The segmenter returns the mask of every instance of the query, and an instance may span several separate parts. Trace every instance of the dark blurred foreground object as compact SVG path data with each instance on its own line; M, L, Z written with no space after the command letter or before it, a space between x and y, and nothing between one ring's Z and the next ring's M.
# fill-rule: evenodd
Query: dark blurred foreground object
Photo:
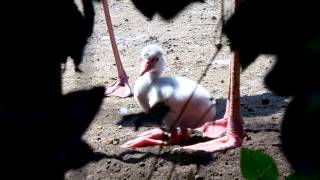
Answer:
M1 41L2 45L1 50L2 57L0 61L0 134L1 140L0 157L2 165L0 170L1 176L6 179L64 179L64 174L68 169L80 167L98 158L86 142L80 139L98 111L103 99L105 89L101 87L70 93L66 95L62 94L61 71L61 62L69 55L74 53L82 55L82 48L76 47L85 45L85 32L91 32L92 26L85 26L84 20L73 0L35 1L5 1L1 2L0 20L1 26ZM82 0L88 2L91 0Z
M1 126L1 135L2 139L1 144L2 147L0 151L1 161L4 165L1 169L1 174L6 177L8 175L14 175L13 179L17 178L21 176L33 179L63 179L65 172L70 169L79 168L89 162L102 158L95 154L89 145L81 139L83 134L92 121L100 106L103 98L105 89L101 87L88 90L75 92L62 96L54 105L30 103L26 106L19 107L19 105L11 106L3 106L0 112Z
M65 28L65 33L69 35L66 38L66 42L67 43L63 44L64 48L64 56L62 59L62 64L64 65L63 70L64 72L66 69L66 65L68 57L72 58L74 65L74 70L77 72L83 72L79 67L83 60L83 55L88 38L92 35L93 30L95 13L93 5L92 0L81 0L83 9L83 14L77 10L78 8L75 4L72 8L74 11L73 15L64 17L69 21L69 28Z
M285 154L292 165L297 172L303 175L306 174L316 175L320 180L320 159L319 150L317 146L319 142L320 122L320 95L312 95L308 96L296 96L289 105L287 109L283 120L282 129L281 139L283 143L283 149Z
M307 94L320 91L320 78L318 78L318 71L320 63L320 28L318 18L320 14L317 1L308 0L303 2L286 0L282 1L272 0L246 0L241 3L239 9L225 25L224 30L230 40L232 48L239 51L242 67L245 68L250 64L255 61L256 57L261 54L271 54L276 56L277 60L275 65L271 71L267 76L265 81L267 86L275 93L279 95L292 96L303 94Z
M167 115L171 108L163 103L159 103L155 105L147 112L149 113L142 112L134 114L127 115L123 116L121 120L117 122L117 125L128 126L134 126L135 130L137 131L140 127L145 126L143 127L147 126L164 127L163 121L162 121L166 115Z
M320 60L320 31L318 17L320 17L319 4L315 1L291 1L287 0L283 1L269 0L248 0L241 3L239 9L226 24L224 28L225 32L229 38L233 49L238 49L242 67L245 68L254 61L259 54L271 54L276 56L276 61L274 67L265 78L265 82L269 89L278 95L289 96L293 99L286 110L282 126L281 137L284 153L293 167L299 174L320 173L320 153L316 151L316 147L319 142L318 133L320 130L320 80L319 76Z
M204 2L204 0L132 0L137 9L147 17L150 19L157 13L158 13L165 19L170 19L177 15L181 10L191 3L196 2Z

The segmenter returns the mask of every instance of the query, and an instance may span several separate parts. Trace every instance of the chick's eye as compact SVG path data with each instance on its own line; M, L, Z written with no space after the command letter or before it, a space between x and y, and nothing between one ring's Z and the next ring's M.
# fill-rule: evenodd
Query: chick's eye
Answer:
M154 57L150 60L157 62L159 59L156 57Z

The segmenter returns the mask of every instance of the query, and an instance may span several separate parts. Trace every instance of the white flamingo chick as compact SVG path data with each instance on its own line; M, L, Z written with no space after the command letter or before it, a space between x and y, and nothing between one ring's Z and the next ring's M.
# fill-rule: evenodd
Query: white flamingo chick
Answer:
M134 89L134 98L143 110L144 112L148 112L150 108L160 103L162 103L170 108L169 112L167 113L162 122L167 128L172 129L177 127L184 128L197 128L209 121L215 120L216 112L215 103L207 90L202 86L193 81L183 77L160 77L165 67L165 59L163 50L158 45L152 44L143 48L141 55L142 60L141 65L142 65L140 75L135 84Z

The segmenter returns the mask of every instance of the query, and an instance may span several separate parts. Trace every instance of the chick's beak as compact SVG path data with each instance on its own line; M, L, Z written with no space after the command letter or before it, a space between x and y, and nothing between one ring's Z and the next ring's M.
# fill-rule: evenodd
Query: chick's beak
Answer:
M154 66L156 62L156 59L154 58L150 59L143 59L141 63L142 65L140 71L140 76L144 75L145 73L151 70Z

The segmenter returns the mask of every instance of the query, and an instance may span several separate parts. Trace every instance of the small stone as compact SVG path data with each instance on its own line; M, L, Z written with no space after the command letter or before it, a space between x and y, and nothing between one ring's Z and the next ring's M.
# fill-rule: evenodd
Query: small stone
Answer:
M121 107L119 110L119 115L122 116L127 115L129 110L127 110L129 109L125 107Z
M195 180L203 180L205 178L203 176L199 175L195 175Z
M112 140L112 144L115 145L119 144L120 140L121 139L116 139L118 138Z

